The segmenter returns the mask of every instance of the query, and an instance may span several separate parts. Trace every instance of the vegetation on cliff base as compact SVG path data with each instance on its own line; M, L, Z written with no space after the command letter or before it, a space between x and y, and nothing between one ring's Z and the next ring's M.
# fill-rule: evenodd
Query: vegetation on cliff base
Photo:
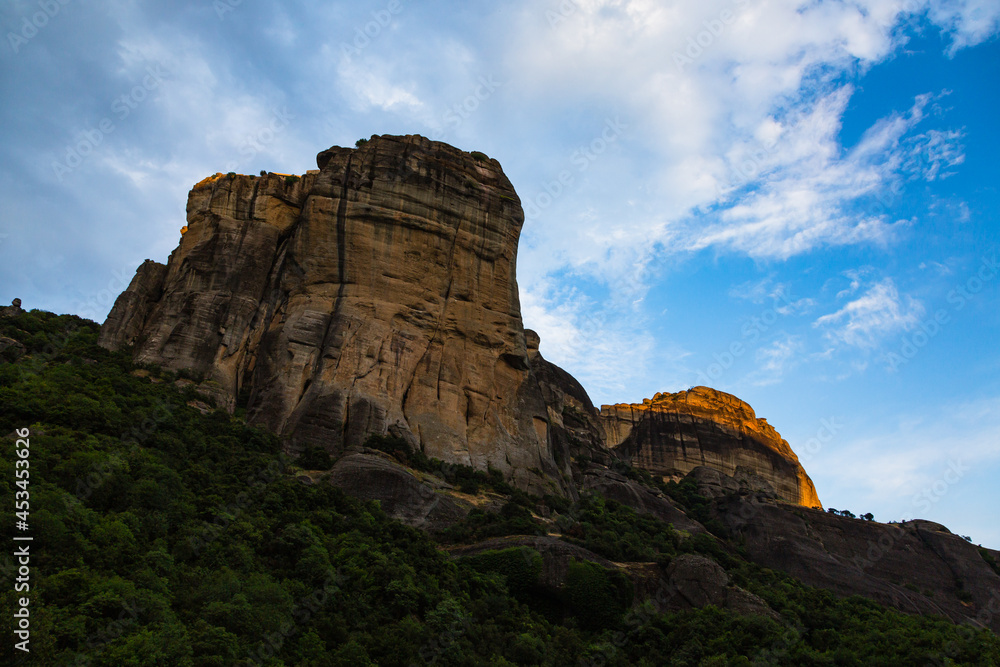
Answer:
M12 545L16 428L30 427L30 480L31 590L14 592L15 564L9 552L0 556L0 613L11 619L18 597L30 595L31 664L76 665L579 665L813 665L1000 664L1000 639L935 618L906 616L859 598L841 599L745 562L707 536L685 541L665 526L597 496L556 511L579 529L574 541L609 556L667 562L673 554L689 549L715 556L740 585L763 597L782 618L744 617L714 608L662 614L631 592L615 573L582 561L571 566L566 590L555 600L536 594L540 560L530 548L450 559L431 536L388 519L375 503L360 503L327 484L299 484L275 437L221 411L202 412L187 403L206 400L172 373L131 364L127 353L109 353L96 346L97 325L78 318L34 311L0 320L0 335L18 340L27 350L13 363L0 363L0 487L5 504L2 539ZM455 479L471 488L505 488L493 475L456 470ZM516 494L500 516L513 522L531 517L525 499ZM10 638L0 650L0 664L18 664ZM470 524L468 534L451 536L460 542L481 537Z

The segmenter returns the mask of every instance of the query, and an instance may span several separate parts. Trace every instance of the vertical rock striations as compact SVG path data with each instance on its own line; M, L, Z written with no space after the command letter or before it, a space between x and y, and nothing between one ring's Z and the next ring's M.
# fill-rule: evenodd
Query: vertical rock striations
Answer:
M417 136L376 136L358 149L334 147L317 155L318 169L301 176L216 174L195 185L188 197L186 229L166 265L145 262L102 326L100 343L111 350L131 345L136 360L204 375L201 387L229 411L245 405L249 419L280 434L291 454L315 444L336 455L378 433L402 437L431 457L484 469L497 468L522 489L574 495L574 454L606 466L621 453L652 473L682 474L701 464L732 474L741 466L767 480L785 500L819 505L811 482L782 438L739 399L701 387L676 395L662 394L642 405L607 406L599 413L577 381L538 354L538 336L522 327L514 264L523 215L518 197L497 161Z
M606 444L637 466L660 476L683 476L698 466L706 466L734 476L745 474L762 479L784 500L806 506L821 506L813 484L788 444L766 420L758 419L750 406L734 396L706 387L696 387L677 393L660 393L640 404L602 405L600 420L606 435Z
M127 290L119 297L101 330L99 343L113 350L128 344L135 345L135 361L157 363L174 370L188 369L208 376L219 403L232 410L254 356L265 322L260 319L276 306L272 286L280 246L294 225L315 175L294 181L275 174L260 177L216 175L197 183L189 194L187 209L187 230L165 266L147 260L138 270Z
M394 433L421 447L429 457L506 472L521 488L566 492L550 448L548 411L529 363L515 277L515 257L523 215L516 193L498 163L418 136L380 136L359 149L331 148L317 156L319 170L296 180L273 174L263 177L217 175L196 185L189 195L187 231L165 267L147 261L115 305L102 330L101 343L110 349L135 344L135 359L205 373L218 399L229 409L246 400L249 418L282 434L291 452L316 443L335 453L363 442L369 434Z

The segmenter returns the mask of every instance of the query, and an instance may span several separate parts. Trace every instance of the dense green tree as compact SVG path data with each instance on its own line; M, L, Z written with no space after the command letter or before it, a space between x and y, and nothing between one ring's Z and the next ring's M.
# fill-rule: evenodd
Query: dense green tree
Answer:
M575 503L555 497L535 498L511 488L499 473L443 464L390 437L369 441L414 468L440 476L466 493L507 497L499 512L476 512L443 535L432 536L389 519L375 503L361 503L328 484L299 484L295 471L330 467L324 451L313 451L297 461L285 455L276 437L218 409L205 414L187 403L202 399L174 373L132 364L127 351L111 354L96 345L98 326L80 318L35 311L0 320L0 334L21 341L27 353L0 363L0 435L30 426L31 654L32 664L217 666L239 664L322 666L343 665L808 665L999 664L1000 642L994 634L956 626L940 618L903 615L861 598L841 599L750 563L711 535L683 536L665 523L593 494ZM444 548L498 535L546 533L554 525L565 538L611 560L667 563L679 553L697 552L719 561L737 584L764 598L781 619L742 616L714 608L661 614L635 594L623 574L588 561L572 561L561 592L539 587L542 556L523 546L452 559ZM708 502L691 483L664 485L624 466L622 473L668 492L694 517L709 521ZM4 437L0 459L0 494L9 508L15 489L15 437ZM10 619L20 595L11 584L17 568L9 555L0 555L0 613ZM0 647L0 664L17 664L11 641ZM11 545L14 521L3 521L0 534Z

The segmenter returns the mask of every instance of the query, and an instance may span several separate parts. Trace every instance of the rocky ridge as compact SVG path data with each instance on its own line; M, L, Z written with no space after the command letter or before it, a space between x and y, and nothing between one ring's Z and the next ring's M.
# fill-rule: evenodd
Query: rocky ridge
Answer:
M497 161L417 136L377 136L356 149L334 147L317 155L317 168L300 177L268 173L257 176L216 174L196 184L189 194L186 226L179 245L165 265L146 260L101 327L100 344L111 349L133 346L135 360L203 375L200 389L229 411L245 405L249 419L282 435L290 454L317 445L338 456L375 434L398 436L430 457L483 469L497 468L522 489L574 497L583 482L576 457L607 465L619 457L661 475L682 475L697 465L709 465L732 475L741 467L773 486L779 497L794 503L819 505L814 488L787 444L740 399L701 387L679 395L661 394L642 405L594 407L582 385L541 356L537 334L522 327L515 272L516 252L523 215L517 195Z
M502 498L464 495L437 476L410 469L395 457L362 447L369 435L391 435L446 463L495 468L522 490L571 497L590 490L671 524L685 536L726 538L743 545L750 560L844 595L862 594L908 612L941 614L998 629L1000 614L988 616L1000 587L1000 578L970 544L924 521L889 527L808 509L821 506L814 487L788 443L741 399L706 387L596 409L577 380L541 356L537 334L522 327L515 276L516 250L523 214L516 194L496 161L416 136L381 136L356 149L334 148L319 153L316 169L300 177L265 173L261 177L217 174L197 184L190 193L184 235L166 265L145 261L103 325L99 342L109 349L130 346L136 360L203 375L199 389L229 411L245 407L248 418L277 432L292 455L309 446L323 447L337 459L330 470L306 471L299 478L308 483L332 483L361 498L379 500L390 517L433 531L462 520L474 508L502 504ZM470 552L521 543L542 553L551 585L557 588L567 560L579 557L627 572L638 590L670 590L670 609L713 604L752 614L772 614L761 601L733 586L711 560L680 555L664 572L651 563L608 563L551 535L464 546ZM711 521L699 523L662 492L621 471L623 461L666 479L691 479L711 504ZM928 586L917 596L913 572Z
M789 445L765 419L759 418L748 404L734 396L714 389L701 386L677 393L660 393L640 404L601 405L600 422L606 436L606 445L635 466L667 478L680 478L699 466L707 466L731 476L745 475L755 478L761 487L773 489L777 496L789 502L810 507L822 507L814 486Z

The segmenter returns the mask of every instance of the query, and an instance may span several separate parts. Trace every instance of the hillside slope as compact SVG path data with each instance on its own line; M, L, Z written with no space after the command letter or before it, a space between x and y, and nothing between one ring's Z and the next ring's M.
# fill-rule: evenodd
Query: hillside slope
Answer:
M133 362L127 353L110 353L97 346L97 324L33 310L0 318L0 386L2 447L0 482L5 499L14 497L14 428L30 428L30 533L33 537L31 590L16 594L11 584L17 568L9 555L0 558L2 613L12 615L18 594L31 596L31 664L147 665L422 665L887 664L989 664L1000 661L1000 641L994 634L931 615L906 615L856 596L841 598L754 563L756 545L725 537L740 526L721 523L725 504L749 497L745 488L728 493L692 477L679 484L656 484L644 471L575 462L624 499L646 496L641 513L586 488L578 501L527 495L496 475L428 458L401 439L371 439L353 455L368 457L434 487L429 493L466 501L469 513L428 533L391 519L377 504L353 500L330 482L335 463L324 449L307 448L297 460L284 455L278 438L211 404L194 390L200 379ZM656 514L669 506L688 529L677 531ZM20 664L10 641L1 648L4 664ZM14 522L6 520L0 532L10 541Z

